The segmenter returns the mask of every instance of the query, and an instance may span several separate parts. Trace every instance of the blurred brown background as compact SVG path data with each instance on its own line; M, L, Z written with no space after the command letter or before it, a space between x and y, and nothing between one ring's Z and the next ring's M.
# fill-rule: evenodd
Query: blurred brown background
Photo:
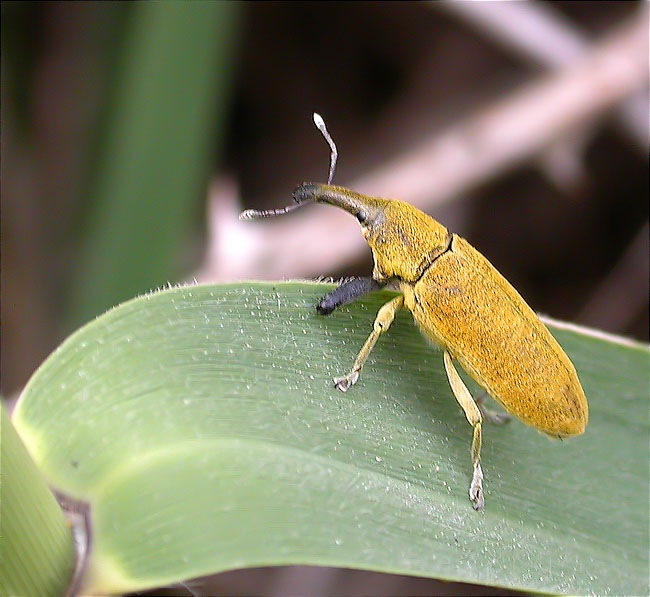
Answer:
M195 15L162 15L158 3L2 2L2 395L16 395L45 356L76 327L118 302L170 282L369 275L371 260L353 219L319 205L272 222L240 223L236 214L245 207L279 207L289 203L292 190L301 180L326 180L330 152L310 121L313 110L323 115L341 153L335 182L365 192L411 201L471 241L513 283L537 312L642 340L648 340L648 4L635 2L239 3L193 4ZM231 594L406 594L443 593L442 585L412 584L354 573L290 569L225 575L214 586ZM481 590L459 587L456 594Z

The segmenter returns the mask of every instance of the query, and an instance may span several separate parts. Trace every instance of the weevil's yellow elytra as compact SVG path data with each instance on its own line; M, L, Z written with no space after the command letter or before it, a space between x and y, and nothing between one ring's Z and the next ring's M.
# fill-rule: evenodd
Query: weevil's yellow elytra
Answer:
M399 283L406 303L424 336L449 351L474 380L503 405L506 410L524 422L552 436L565 437L584 433L588 418L588 405L574 366L550 332L519 294L485 257L459 236L451 235L448 250L439 256L415 283L406 281Z
M510 413L529 425L553 437L567 437L583 433L588 421L588 404L573 364L546 327L518 293L487 259L464 239L453 233L425 213L402 201L367 196L330 184L336 157L336 149L321 119L315 115L315 122L332 148L329 184L303 183L294 192L295 205L277 210L243 212L242 219L281 215L309 202L324 203L341 208L356 217L374 258L373 278L350 279L324 297L316 307L321 314L329 314L338 307L391 283L399 288L401 295L386 303L378 312L372 330L349 373L334 380L337 388L345 392L357 381L364 364L379 337L388 330L397 311L403 307L409 308L424 337L443 348L444 365L452 391L473 429L472 454L473 473L468 494L476 510L482 509L484 502L480 459L483 417L499 423L500 418L475 401L454 367L453 360L458 361L468 374Z

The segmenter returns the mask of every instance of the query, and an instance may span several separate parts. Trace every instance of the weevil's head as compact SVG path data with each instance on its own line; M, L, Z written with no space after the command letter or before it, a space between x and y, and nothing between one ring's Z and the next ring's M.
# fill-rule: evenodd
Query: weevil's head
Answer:
M447 229L425 213L410 205L400 201L362 195L342 187L317 183L303 183L293 192L294 199L298 205L310 202L325 203L341 208L355 217L359 222L362 234L372 250L375 263L373 277L379 281L395 278L408 282L416 281L433 260L448 248L451 238Z

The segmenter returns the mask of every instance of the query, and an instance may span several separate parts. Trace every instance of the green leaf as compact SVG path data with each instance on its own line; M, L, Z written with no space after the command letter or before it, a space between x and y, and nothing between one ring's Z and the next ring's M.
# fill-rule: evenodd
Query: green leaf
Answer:
M0 478L0 595L38 596L45 595L63 595L72 583L76 557L71 531L55 498L49 489L43 475L34 464L6 414L4 404L0 404L0 460L2 471Z
M90 219L85 225L85 245L79 253L81 264L70 297L69 316L74 322L85 321L112 305L139 292L166 282L178 268L177 258L204 195L207 174L222 136L223 120L229 96L232 61L241 4L234 2L145 2L126 4L130 17L120 36L123 41L121 60L116 70L118 76L110 97L110 111L96 176L88 196L92 198Z
M344 395L332 386L332 377L347 371L371 328L376 309L391 296L381 292L324 318L315 313L314 304L332 286L307 283L253 283L177 288L141 297L118 307L76 332L45 362L27 386L14 414L15 426L54 487L91 505L93 544L86 587L89 592L132 591L235 568L289 564L326 565L416 575L552 593L648 594L648 442L648 348L570 329L551 328L576 365L590 404L590 422L585 435L561 442L551 440L518 422L484 428L485 512L475 513L468 500L471 430L450 391L442 365L442 353L431 349L418 333L408 312L402 312L373 352L357 385Z

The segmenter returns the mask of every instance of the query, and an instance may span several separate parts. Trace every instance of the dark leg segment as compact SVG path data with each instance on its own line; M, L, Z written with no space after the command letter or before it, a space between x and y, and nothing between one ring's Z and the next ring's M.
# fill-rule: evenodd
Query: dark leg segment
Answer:
M366 278L354 278L343 283L337 288L323 297L316 307L319 314L323 315L327 315L333 312L337 308L350 303L374 291L381 289L385 285L379 283L372 278L368 277Z
M495 425L501 425L509 422L511 418L507 413L495 412L485 407L485 401L488 393L484 392L475 399L475 401L484 419Z

